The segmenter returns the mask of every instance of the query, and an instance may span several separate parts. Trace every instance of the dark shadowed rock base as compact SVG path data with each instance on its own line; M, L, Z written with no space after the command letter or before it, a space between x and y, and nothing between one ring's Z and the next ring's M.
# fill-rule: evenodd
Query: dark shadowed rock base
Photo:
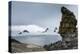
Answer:
M44 48L49 51L54 50L60 50L73 49L78 49L78 39L77 34L63 34L63 36L71 36L69 37L62 38L64 39L61 41L59 41L55 43L51 43L50 45L45 45Z

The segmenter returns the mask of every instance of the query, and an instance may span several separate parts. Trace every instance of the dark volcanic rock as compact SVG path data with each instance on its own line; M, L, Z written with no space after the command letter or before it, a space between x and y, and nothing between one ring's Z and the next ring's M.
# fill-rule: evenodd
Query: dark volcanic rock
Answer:
M74 39L70 41L66 41L62 40L64 41L59 41L55 43L52 44L52 43L48 45L46 45L44 46L45 50L49 51L54 50L60 50L73 49L77 49L78 47L78 41L76 37L75 39Z
M22 32L19 32L19 34L22 34Z
M78 32L76 27L77 23L77 21L73 12L72 12L66 8L64 7L62 7L61 10L62 15L62 19L60 23L59 32L63 39L62 41L66 43L67 48L72 48L70 49L74 48L78 48Z
M63 39L62 41L62 45L63 43L67 44L63 46L67 46L68 49L71 48L69 49L78 48L78 32L76 27L77 23L76 17L75 17L74 13L70 11L70 10L65 7L62 7L61 10L62 15L62 19L60 23L59 32Z
M30 32L26 30L22 31L25 32L29 33Z
M41 32L43 33L47 32L49 29L50 28L46 28L45 31Z
M61 10L62 15L62 19L60 23L59 32L62 37L62 41L57 41L59 42L48 44L50 45L45 45L44 48L49 51L52 50L58 50L71 49L77 49L78 47L78 33L77 35L78 32L76 27L77 23L77 21L73 12L72 12L66 8L64 7L62 7Z
M21 32L19 32L19 34L26 33L24 32L29 33L29 31L28 30L24 30Z
M76 29L77 21L73 12L72 12L66 8L64 7L62 7L61 10L62 15L62 19L60 23L59 32L60 34L67 33L71 33L76 32L77 28Z

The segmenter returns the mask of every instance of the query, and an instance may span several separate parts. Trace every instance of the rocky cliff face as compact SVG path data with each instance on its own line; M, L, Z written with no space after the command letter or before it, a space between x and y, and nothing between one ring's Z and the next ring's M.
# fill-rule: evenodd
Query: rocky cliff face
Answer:
M62 19L60 23L59 31L60 35L64 38L62 39L66 41L71 41L71 40L76 38L77 40L77 32L78 34L76 26L77 25L77 21L75 16L74 13L67 9L68 8L62 7L61 10L62 15Z
M72 12L66 8L64 7L62 7L61 10L62 15L62 19L60 23L59 32L61 34L67 33L71 33L76 32L77 28L76 30L77 21L73 12Z
M64 7L61 8L62 18L60 23L59 32L62 37L62 41L59 41L55 43L51 43L50 45L45 45L44 48L49 51L54 50L59 50L72 49L77 49L78 47L78 33L77 35L78 32L76 27L77 23L77 21L73 12L72 12L66 8Z
M59 32L63 39L62 42L62 44L67 44L63 46L65 46L69 49L79 48L78 47L78 32L76 27L77 23L76 17L75 17L74 13L67 9L68 8L62 7L61 10L62 15L62 19L60 23Z

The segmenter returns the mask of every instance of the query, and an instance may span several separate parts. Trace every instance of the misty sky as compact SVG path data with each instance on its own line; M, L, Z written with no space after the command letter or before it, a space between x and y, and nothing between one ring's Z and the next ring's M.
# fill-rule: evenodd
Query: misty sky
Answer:
M58 27L61 19L61 14L62 16L61 11L61 7L63 6L67 8L73 12L75 15L77 19L77 6L75 5L64 5L56 4L42 3L38 3L24 2L20 2L16 1L18 2L15 1L13 2L12 3L12 12L11 21L12 25L29 25L34 24L39 26L52 28L57 27Z

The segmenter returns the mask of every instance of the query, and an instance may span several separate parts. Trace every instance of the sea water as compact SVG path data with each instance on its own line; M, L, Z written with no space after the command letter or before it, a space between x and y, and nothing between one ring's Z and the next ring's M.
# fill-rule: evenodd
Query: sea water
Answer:
M37 35L39 34L35 35L27 35L17 36L13 36L11 37L21 42L22 43L29 44L33 44L41 46L47 45L53 43L57 42L58 41L62 41L62 37L59 35L52 34L54 35L50 34L52 35L48 34L39 35L41 34Z

